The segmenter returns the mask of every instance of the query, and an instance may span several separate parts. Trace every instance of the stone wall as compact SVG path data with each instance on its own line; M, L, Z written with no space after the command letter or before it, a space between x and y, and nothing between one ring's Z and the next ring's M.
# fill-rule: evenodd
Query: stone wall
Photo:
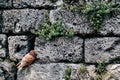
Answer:
M112 17L111 18L107 17L102 24L100 29L99 32L95 33L89 23L85 23L86 19L80 13L67 10L61 8L63 1L61 0L54 2L47 0L0 0L0 80L64 80L65 70L68 65L72 70L70 76L70 80L98 80L96 77L98 76L96 72L96 64L105 62L104 63L106 66L106 70L107 70L106 74L102 76L102 80L120 80L120 12L118 9L118 13L116 16ZM31 33L31 31L36 30L39 28L38 24L44 23L46 19L45 14L47 11L49 14L49 18L51 23L53 23L58 20L62 21L62 25L63 24L65 29L73 29L77 34L74 36L70 38L66 36L64 36L58 37L52 40L48 41ZM18 72L15 65L21 60L23 56L33 49L35 50L37 55L36 58L35 62L20 72ZM83 66L84 64L87 68L87 72L83 74L79 72L79 68ZM115 1L119 3L119 0Z

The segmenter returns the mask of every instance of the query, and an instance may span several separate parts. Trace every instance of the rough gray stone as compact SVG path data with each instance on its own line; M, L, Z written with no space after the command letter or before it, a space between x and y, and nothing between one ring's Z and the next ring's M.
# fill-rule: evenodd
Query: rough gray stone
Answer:
M0 7L3 8L11 8L12 6L12 0L0 0Z
M75 71L76 70L77 72L77 69L82 65L80 64L71 64L57 63L43 64L35 64L37 63L33 64L27 68L23 70L23 71L18 73L17 78L17 80L66 80L64 78L65 74L65 70L68 65L72 70L71 71L71 73ZM73 80L75 79L71 79L69 80ZM28 75L25 75L26 74ZM72 77L72 74L71 75Z
M6 50L7 52L7 36L3 34L0 34L0 57L2 58L6 57L6 52L7 54Z
M52 23L56 21L61 21L66 29L72 29L76 32L83 35L88 34L92 34L93 33L93 29L90 27L88 22L86 22L88 21L84 19L82 15L75 12L71 12L66 10L56 9L58 10L51 10L50 13L50 20Z
M81 38L77 37L70 38L66 37L64 37L56 38L55 40L51 41L47 41L47 42L38 37L37 36L35 43L35 50L37 54L37 58L40 59L41 62L59 62L63 61L61 62L66 61L75 62L79 62L82 60L83 52L82 54L83 49L82 48L83 44L83 40Z
M109 71L103 76L103 80L120 80L120 64L110 64L112 65L108 65L106 69Z
M30 32L30 31L38 28L38 24L42 23L43 21L44 23L44 16L45 10L41 10L27 9L24 9L20 10L5 10L3 13L3 21L2 32L5 33L11 32L15 33L19 33Z
M73 65L69 65L72 70L71 69L71 73L70 80L94 80L94 79L96 75L95 70L95 66L93 65L85 66L84 64L84 67L86 67L86 71L84 73L80 71L83 69L83 64L75 65L71 64ZM71 66L72 66L72 67L71 68Z
M8 41L9 53L10 59L14 60L18 60L22 59L23 56L28 52L29 52L31 44L29 41L29 40L28 36L10 36L9 38L8 36Z
M56 5L61 7L62 3L63 5L63 0L58 0L56 3Z
M6 79L1 79L0 77L0 80L15 80L14 75L15 77L15 68L12 67L15 66L13 63L7 60L3 61L0 62L0 66L2 69L3 73L1 74L0 75L4 77L1 77ZM1 72L1 71L0 70L0 72Z
M52 0L13 0L13 6L16 8L24 8L28 7L41 8L42 7L43 8L44 7L45 8L49 6L50 7L60 6L62 3L61 4L62 0L59 0L53 3Z
M5 78L2 70L0 68L0 80L5 80Z
M64 64L56 64L52 63L54 64L50 63L52 64L34 64L27 68L21 72L18 72L17 79L18 80L61 80L64 78L60 76L63 76L64 71L63 73L64 68L63 70L64 66ZM25 75L26 74L28 75Z
M120 41L120 38L116 37L106 37L102 38L96 38L86 39L85 42L85 62L90 63L96 63L103 62L107 63L111 62L111 61L116 59L120 57L120 43L119 45Z
M31 65L20 72L17 73L17 80L65 80L64 76L66 75L65 72L65 71L68 65L71 69L71 73L70 78L69 80L98 80L97 77L101 75L97 74L95 70L96 70L96 69L94 65L90 65L86 66L86 71L85 73L81 73L80 68L82 68L83 64L71 64L61 63L57 63L43 64L35 63ZM106 68L108 71L102 75L101 76L101 80L119 80L120 78L120 64L111 64L113 65L108 65Z
M120 35L120 15L116 15L118 16L112 18L108 20L105 20L102 25L100 30L99 30L101 35L108 35L109 34Z

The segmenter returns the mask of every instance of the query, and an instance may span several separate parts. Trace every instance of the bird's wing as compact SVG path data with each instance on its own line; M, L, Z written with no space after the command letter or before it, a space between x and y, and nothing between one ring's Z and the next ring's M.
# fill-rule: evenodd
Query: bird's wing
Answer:
M25 56L24 56L23 60L28 63L32 62L36 59L34 57L28 54Z

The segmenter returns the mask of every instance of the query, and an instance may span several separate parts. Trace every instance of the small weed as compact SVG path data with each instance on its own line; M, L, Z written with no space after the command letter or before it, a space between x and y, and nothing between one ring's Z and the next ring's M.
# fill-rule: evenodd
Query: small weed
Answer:
M83 73L87 72L87 70L86 65L85 67L84 65L79 68L79 73Z
M106 72L106 68L104 63L99 63L96 68L96 72L99 74L102 74Z
M77 0L73 1L75 0L64 0L65 3L63 3L62 8L65 9L72 11L76 11L83 14L87 19L90 24L93 28L93 30L97 32L100 28L102 21L103 23L104 17L104 16L111 13L111 12L115 12L119 6L119 5L112 1L110 2L106 2L106 3L101 0L102 1L98 1L88 2L88 3L84 0L79 0L81 1Z
M45 17L45 21L46 23L50 23L49 19L49 15L48 11L45 11L44 15Z
M95 78L95 80L103 80L102 75L97 75Z
M82 12L88 20L95 31L99 31L97 30L99 29L102 22L104 18L104 15L106 15L110 13L112 13L110 12L117 10L115 9L117 6L118 5L113 2L110 2L106 3L102 1L100 2L101 1L97 1L92 3L88 3L84 6L86 7L82 10Z
M65 30L64 27L63 27L61 22L59 21L56 22L52 24L50 23L45 23L41 25L40 24L41 28L39 30L32 32L35 34L43 37L47 40L49 40L53 38L53 37L60 36L66 36L70 37L74 35L74 32L71 30Z
M64 78L65 80L69 80L70 78L71 73L71 69L68 65L65 70L65 74Z
M73 11L80 12L82 10L85 3L83 0L82 1L76 0L70 0L72 1L68 0L65 0L61 7L63 8L61 9L66 9L70 11L71 11L75 12ZM81 5L81 3L82 3L82 4Z
M40 27L38 30L34 31L32 31L33 34L44 37L46 40L49 40L55 37L60 36L65 36L72 37L74 35L74 31L70 29L71 30L65 30L65 29L60 21L57 21L53 23L50 22L49 17L49 13L46 11L44 14L45 18L45 22L44 23L39 25Z

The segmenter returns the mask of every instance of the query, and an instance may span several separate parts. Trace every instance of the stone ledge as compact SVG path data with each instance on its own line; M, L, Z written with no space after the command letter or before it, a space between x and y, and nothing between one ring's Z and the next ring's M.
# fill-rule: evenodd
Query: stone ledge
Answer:
M29 80L65 80L64 78L65 74L65 70L68 65L71 69L71 71L70 80L97 80L98 75L99 76L96 72L96 67L93 65L89 65L85 66L86 68L85 73L82 73L80 70L80 68L83 68L83 64L74 64L58 63L42 64L35 63L33 64L27 68L26 68L22 71L17 73L17 80L27 80L29 77ZM101 79L104 80L119 80L120 78L120 72L119 74L120 68L120 64L110 64L112 65L107 65L106 68L108 71L104 74L100 75L102 76Z
M43 64L38 64L36 63L27 68L23 71L20 73L18 73L17 78L17 80L27 80L29 76L29 80L66 80L64 78L65 74L65 70L68 65L72 70L71 69L72 73L71 71L71 76L70 80L77 80L78 79L77 76L77 70L83 65L81 64L72 64L58 63ZM90 78L90 76L86 78L89 80ZM90 67L94 69L94 66L92 66ZM86 77L85 74L84 76ZM26 74L28 75L25 75Z

